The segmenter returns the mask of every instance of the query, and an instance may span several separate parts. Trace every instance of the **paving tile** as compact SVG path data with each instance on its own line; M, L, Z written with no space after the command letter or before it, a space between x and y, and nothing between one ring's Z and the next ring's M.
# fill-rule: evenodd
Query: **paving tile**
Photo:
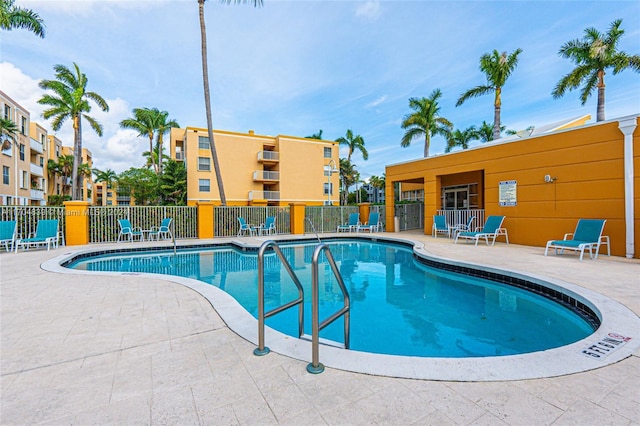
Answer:
M366 398L360 400L356 403L369 417L373 423L384 424L411 424L428 415L435 412L437 410L421 398L398 381Z
M614 426L631 424L631 420L627 418L618 415L589 401L581 400L574 404L557 419L554 425L609 425Z

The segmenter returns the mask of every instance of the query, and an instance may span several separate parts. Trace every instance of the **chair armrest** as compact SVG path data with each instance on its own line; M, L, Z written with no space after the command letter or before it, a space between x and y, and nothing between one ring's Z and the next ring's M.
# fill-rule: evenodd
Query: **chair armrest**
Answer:
M573 233L568 233L564 234L563 240L568 240L569 238L567 237L572 237L571 239L573 239Z

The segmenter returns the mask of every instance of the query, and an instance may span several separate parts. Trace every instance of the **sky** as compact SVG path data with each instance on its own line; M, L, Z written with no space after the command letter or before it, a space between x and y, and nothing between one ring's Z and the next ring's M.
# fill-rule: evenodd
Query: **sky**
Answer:
M422 158L424 143L421 139L402 149L402 120L410 112L408 98L428 97L435 88L442 91L440 115L452 121L456 129L493 122L493 94L471 99L456 108L455 103L464 91L487 82L479 68L479 59L484 53L522 50L517 67L503 88L501 121L508 129L519 130L588 114L596 121L596 92L583 107L577 89L556 100L550 95L557 82L574 68L574 63L557 55L565 42L583 37L585 28L594 27L604 34L615 19L622 19L623 36L617 48L630 54L640 54L640 1L265 1L262 7L209 0L205 4L209 71L214 128L238 132L254 130L256 134L308 136L323 130L323 139L332 140L345 136L348 129L363 138L370 157L366 162L357 151L351 158L363 180L384 174L386 165ZM16 5L32 9L45 20L46 34L44 40L25 30L0 31L0 90L31 112L31 120L39 122L66 145L73 146L73 129L69 121L56 133L42 116L40 80L55 78L53 67L58 63L71 68L75 62L88 78L87 89L103 96L111 108L107 114L94 105L90 114L105 127L101 138L85 124L82 143L93 153L94 168L120 171L145 165L142 152L148 149L148 139L119 126L120 121L133 116L132 108L160 108L182 126L206 127L203 90L198 4L196 0L99 0L36 1L16 0ZM640 75L628 69L620 74L606 74L606 119L640 113ZM442 154L447 142L440 136L432 138L430 155ZM348 155L343 146L340 157Z

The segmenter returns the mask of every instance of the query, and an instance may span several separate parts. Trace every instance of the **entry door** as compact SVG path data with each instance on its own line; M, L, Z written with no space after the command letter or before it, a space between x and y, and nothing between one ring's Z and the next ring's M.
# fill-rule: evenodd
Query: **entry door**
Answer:
M468 208L468 188L455 188L445 189L444 205L444 209L449 210L464 210Z

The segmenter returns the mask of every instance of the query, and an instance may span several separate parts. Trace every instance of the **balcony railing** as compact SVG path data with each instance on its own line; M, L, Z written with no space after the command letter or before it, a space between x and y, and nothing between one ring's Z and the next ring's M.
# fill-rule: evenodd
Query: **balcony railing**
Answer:
M277 201L280 200L280 192L278 191L262 191L257 190L253 191L249 191L249 195L248 196L249 200L258 200L260 199Z
M253 180L256 181L278 181L279 179L279 172L275 171L268 171L258 170L253 172Z
M40 176L44 176L44 170L41 166L31 163L30 166L30 170L31 174L34 174Z
M263 162L275 162L279 161L279 152L275 151L259 151L258 154L258 161Z
M32 189L30 191L30 198L34 200L41 200L39 201L45 200L44 190Z
M40 142L32 138L30 141L30 148L31 150L41 154L44 152L43 144Z
M184 159L184 155L183 152L176 152L175 154L177 162L178 161L182 161Z

